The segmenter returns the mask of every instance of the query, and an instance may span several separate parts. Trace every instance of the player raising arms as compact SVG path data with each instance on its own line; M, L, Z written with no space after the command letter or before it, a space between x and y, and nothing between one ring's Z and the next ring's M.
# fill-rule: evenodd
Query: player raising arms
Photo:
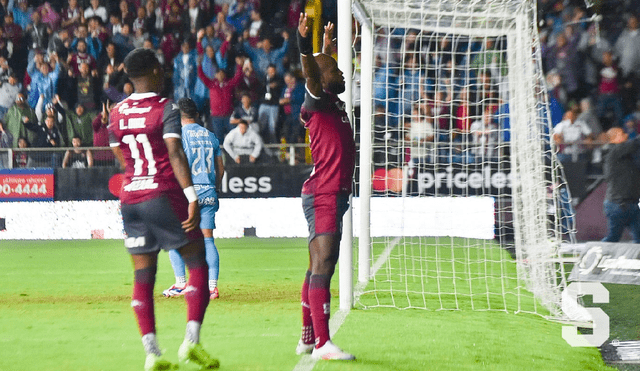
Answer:
M214 134L198 123L199 116L195 102L189 98L182 98L177 102L181 113L182 135L182 141L191 171L191 175L199 200L201 220L200 225L204 237L206 257L209 268L209 287L211 299L217 299L219 295L217 285L219 270L219 255L214 242L213 233L215 226L215 214L219 207L219 203L216 190L220 186L224 172L224 167L221 154L219 141ZM176 283L168 289L162 292L165 297L172 297L182 295L186 287L185 266L184 260L176 250L170 250L169 255L176 279Z
M336 61L328 54L312 54L312 43L307 24L308 19L306 14L301 14L298 27L298 41L303 72L306 82L306 96L301 112L301 118L309 130L310 146L315 169L304 184L302 191L302 202L310 233L309 240L310 263L301 291L303 321L302 336L296 349L297 354L310 353L313 359L340 360L354 360L354 356L343 351L331 342L329 331L330 301L330 283L338 259L341 234L342 217L348 208L349 196L352 190L352 181L355 163L355 146L351 126L345 110L345 104L336 95L345 91L345 83L342 72L338 68ZM325 52L329 52L330 42L333 32L333 26L330 22L325 28Z
M153 293L157 268L157 257L160 249L169 250L178 249L189 270L189 280L185 294L188 316L185 339L178 351L178 357L181 362L194 362L206 369L219 368L219 362L209 356L199 343L200 329L209 302L208 273L202 233L198 227L200 219L197 194L193 186L186 157L182 147L181 136L180 111L173 102L158 95L163 85L163 70L153 51L139 48L129 53L124 61L126 71L135 88L135 92L111 110L109 130L110 144L115 155L125 170L123 185L120 196L124 229L126 233L125 246L131 255L134 269L134 282L132 306L136 316L146 354L145 370L168 370L177 367L163 358L156 337Z

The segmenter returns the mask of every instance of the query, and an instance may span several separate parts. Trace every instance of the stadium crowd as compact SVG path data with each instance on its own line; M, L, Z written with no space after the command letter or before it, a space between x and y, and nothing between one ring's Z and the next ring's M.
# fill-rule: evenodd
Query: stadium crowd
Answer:
M304 129L297 119L304 96L304 88L299 76L299 60L295 43L289 40L290 30L294 30L304 2L300 0L280 1L240 0L127 0L115 1L93 0L0 0L0 113L2 141L0 146L14 148L37 147L45 148L72 147L75 141L85 147L108 147L108 136L106 130L109 109L134 91L124 71L123 59L132 49L140 47L154 50L165 68L165 95L176 100L188 96L196 102L207 127L217 135L222 143L226 135L241 121L246 121L252 138L258 137L264 143L304 142ZM63 152L35 152L29 155L16 150L13 166L63 166ZM69 166L112 163L110 153L93 152L92 161L73 161ZM335 1L325 1L323 6L327 15L335 14Z

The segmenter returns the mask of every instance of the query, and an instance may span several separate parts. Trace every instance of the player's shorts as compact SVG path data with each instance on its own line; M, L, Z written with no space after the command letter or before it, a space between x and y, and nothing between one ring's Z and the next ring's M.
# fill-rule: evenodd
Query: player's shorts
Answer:
M349 193L339 193L337 194L302 194L302 203L305 216L307 220L309 231L309 236L308 241L311 242L317 235L336 234L341 234L342 230L342 218L349 206Z
M216 229L215 220L215 215L219 208L219 202L215 188L208 186L204 186L195 184L194 187L198 195L201 219L200 226L201 229Z
M161 249L168 250L179 248L194 240L203 239L202 231L198 228L188 233L183 230L181 222L188 218L188 202L182 191L178 189L164 193L159 197L135 204L121 204L124 229L127 236L125 240L125 246L130 254L143 254L157 252Z

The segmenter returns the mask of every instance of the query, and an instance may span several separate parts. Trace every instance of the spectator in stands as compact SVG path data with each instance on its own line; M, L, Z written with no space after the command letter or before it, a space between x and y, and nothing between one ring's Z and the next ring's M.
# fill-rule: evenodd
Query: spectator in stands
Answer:
M153 39L156 44L161 36L163 29L163 18L161 8L157 5L155 0L147 0L145 7L146 9L145 28L149 33Z
M0 120L0 149L12 148L14 139L12 134L5 128L5 124ZM0 151L0 169L6 168L10 168L9 156L6 151Z
M289 35L287 31L283 31L282 36L284 40L282 46L277 49L272 49L272 41L270 37L265 37L253 48L246 39L243 44L243 49L249 56L252 61L259 76L265 79L269 65L274 65L278 75L282 76L284 72L284 59L289 49Z
M22 85L18 81L17 76L13 72L9 77L8 81L2 83L0 87L0 120L3 120L5 115L9 109L14 103L18 95L22 88Z
M578 45L578 51L582 53L586 58L584 61L584 74L583 78L585 91L582 93L591 94L598 87L599 75L598 65L602 63L602 59L603 53L611 49L611 45L604 35L604 30L601 30L601 35L598 35L595 24L589 27L587 31L583 33Z
M31 121L26 116L23 120L23 123L26 128L36 134L33 144L35 148L52 148L61 147L62 143L62 136L58 128L55 124L55 118L51 116L47 116L44 121L44 125L39 125ZM47 152L43 152L36 162L41 166L54 168L58 167L59 157L56 152L49 153Z
M250 59L246 59L242 69L243 73L243 76L236 89L235 93L236 99L240 99L244 93L249 93L252 102L259 102L264 95L264 86L254 69L253 64Z
M586 159L585 145L588 145L592 138L592 131L585 123L576 121L576 111L570 110L565 113L563 121L558 124L553 130L553 139L558 148L558 159L562 162L581 161Z
M77 76L80 72L80 65L85 62L89 67L92 75L97 76L97 63L95 59L92 55L87 52L87 46L85 40L78 40L76 47L77 52L73 53L69 56L67 61L68 67L69 76Z
M181 29L183 20L183 16L182 9L178 2L171 3L169 12L165 14L164 19L164 33L170 33L180 35L182 34Z
M82 104L87 111L95 111L99 107L101 95L102 93L100 81L95 70L92 72L87 63L81 63L79 67L79 74L76 75L69 71L69 85L68 90L70 93L68 102L71 106L75 106L77 104Z
M627 26L617 40L615 44L615 52L618 59L621 70L625 79L629 77L632 74L637 76L640 70L640 36L639 23L638 19L635 15L631 15L628 19Z
M197 41L199 45L199 53L201 53L201 50L206 50L207 46L211 46L215 52L215 50L219 50L222 43L222 41L220 38L216 37L214 27L213 25L209 24L204 29L200 29L197 34Z
M65 28L69 34L73 35L79 25L85 22L84 12L79 6L77 0L68 0L68 5L62 12L61 27Z
M93 122L95 115L88 111L82 104L78 103L73 111L67 112L66 119L67 130L71 138L78 135L85 146L94 146L94 137Z
M56 53L60 59L66 61L69 55L70 45L71 41L67 29L61 29L50 37L47 50L49 54Z
M218 69L217 65L215 61L215 52L213 47L209 45L204 50L204 54L202 54L202 59L201 63L202 65L203 71L208 78L213 79ZM203 111L208 101L209 95L209 90L199 78L197 78L194 91L194 95L193 99L197 106L199 111Z
M210 113L211 115L208 129L213 132L219 140L224 140L225 135L231 130L229 120L234 108L233 103L233 92L240 81L242 77L242 67L245 59L241 57L236 57L236 72L232 79L226 79L226 74L223 69L219 69L215 75L215 79L211 79L204 74L202 65L198 65L198 76L200 79L209 90L210 104Z
M198 57L196 51L192 46L192 42L188 39L182 42L182 44L180 53L173 59L173 92L174 100L177 101L182 98L193 98L195 94L195 88L197 76L198 63L197 61ZM190 0L190 2L194 2L196 0Z
M109 42L105 49L105 53L102 53L100 58L97 62L98 69L99 73L103 75L106 71L107 65L110 65L116 70L120 69L121 66L124 67L122 63L123 60L117 51L117 46L113 42Z
M74 136L72 139L72 145L75 149L66 151L62 163L62 167L65 168L69 167L72 168L84 168L93 167L93 158L91 150L87 149L87 150L78 149L83 146L82 139L78 136Z
M248 28L244 31L245 33L244 38L248 41L250 45L255 47L262 35L264 35L264 29L266 25L262 19L261 15L258 9L253 9L250 13L250 17L251 21Z
M226 17L224 10L225 8L228 9L228 4L223 4L221 11L217 14L215 22L213 24L216 37L222 40L226 37L227 34L232 34L236 31L233 26L227 22Z
M240 120L236 127L225 137L223 146L225 150L234 161L238 164L247 163L255 163L258 161L262 148L262 140L259 134L248 127L248 125L244 120Z
M619 242L625 227L629 227L634 243L640 243L640 211L638 204L640 197L640 170L636 165L633 158L640 148L640 138L628 140L628 136L622 128L613 128L608 130L607 134L611 147L605 157L604 171L607 187L604 203L604 213L607 218L607 226L608 232L602 241L607 242Z
M494 105L490 104L485 106L484 105L484 110L480 119L475 121L471 124L470 131L473 144L473 154L477 162L494 160L498 154L497 146L499 141L499 134L497 126L493 120L495 112L498 108Z
M113 36L112 42L117 45L117 51L119 55L123 55L125 56L134 49L135 49L134 44L134 38L131 32L131 27L127 23L122 26L121 32Z
M7 59L1 56L0 57L0 83L2 83L8 81L10 75L14 73L12 68L10 67Z
M417 164L433 161L434 149L433 144L435 133L433 122L433 116L428 105L428 112L421 112L421 107L425 106L414 105L411 116L405 122L405 129L404 139L408 142L410 150L410 158L409 165L412 169Z
M40 95L44 95L44 104L49 103L56 93L58 80L60 76L61 67L61 63L59 63L55 54L50 55L51 63L55 64L55 67L52 72L50 64L44 60L44 56L40 53L36 53L34 61L30 61L27 70L31 78L31 88L29 98L29 104L34 108Z
M108 14L106 8L100 4L100 0L90 0L90 6L85 9L84 14L84 19L88 19L95 16L99 17L102 21L102 22L106 23L108 18Z
M143 30L141 31L146 32L146 28L145 27L147 22L146 17L146 10L143 6L137 8L137 16L133 21L131 25L132 27L132 31L134 34L138 32L138 30Z
M603 120L607 110L613 110L614 118L612 122L613 126L620 126L623 118L623 110L620 95L620 81L621 75L618 68L615 64L612 52L606 50L602 57L602 64L598 65L599 74L598 95L598 99L596 113L599 119Z
M46 117L54 117L54 121L56 126L60 132L61 138L60 146L65 146L71 143L71 139L73 135L73 133L68 134L66 125L65 120L64 112L56 110L55 106L53 102L57 102L59 98L57 94L52 98L52 102L48 103L44 106L44 97L41 95L35 108L36 117L40 126L44 126Z
M231 116L230 121L231 125L237 125L242 121L246 122L250 129L256 132L260 133L260 126L258 122L258 110L256 106L252 102L250 94L244 93L241 98L241 102L234 110Z
M547 70L556 69L561 77L561 83L568 95L568 100L574 100L579 98L580 92L578 91L579 85L579 77L580 65L582 61L578 54L577 45L579 40L578 36L572 33L572 27L567 27L565 33L558 35L555 45L548 49L547 62Z
M265 84L265 93L261 101L259 108L258 122L261 129L261 135L267 143L277 143L278 139L277 135L279 130L278 125L279 112L280 112L279 100L282 94L283 84L281 77L277 74L275 65L271 64L267 69Z
M127 0L121 0L118 4L119 13L122 25L127 24L131 26L132 26L133 22L136 17L136 13L135 15L131 10L131 6Z
M200 9L199 5L197 0L188 0L188 7L184 12L182 18L183 25L182 26L182 30L183 38L185 39L194 35L201 29L205 27L208 21L205 12Z
M14 6L12 12L6 14L12 14L12 23L14 20L16 24L21 27L22 30L26 30L28 25L31 21L32 14L34 14L33 9L29 7L27 0L16 0L17 6Z
M102 43L99 38L90 35L88 30L88 26L84 24L80 24L77 28L75 33L75 37L70 46L70 50L77 51L76 47L79 40L85 40L87 47L87 52L92 55L95 60L98 60L103 47Z
M227 21L233 26L238 33L243 33L245 29L249 26L250 19L250 15L251 7L246 0L236 0L231 3L227 17Z
M412 108L414 104L418 102L420 95L420 87L423 82L424 75L425 73L422 66L422 62L419 54L413 53L408 53L404 55L405 61L401 68L400 84L402 87L401 108L400 112L404 115L409 116L412 114Z
M37 122L37 118L35 112L27 103L26 96L22 93L18 93L14 105L10 107L5 116L4 121L8 130L13 134L14 138L13 148L17 147L17 139L20 137L25 137L30 144L35 137L35 133L29 131L24 127L23 122L25 118L32 122Z
M279 100L284 118L281 137L285 137L288 143L300 143L304 142L304 133L303 126L299 118L301 107L304 102L305 96L305 89L303 83L299 83L294 74L290 72L286 72L284 76L285 87Z
M107 128L109 123L109 113L117 103L113 102L102 103L102 109L92 122L93 136L93 147L109 147L109 136ZM114 155L110 149L103 150L95 150L93 154L95 164L99 166L102 165L108 166L113 165Z
M117 34L121 32L122 26L122 21L120 15L116 13L111 13L109 16L109 22L106 26L107 34L108 32L109 37L112 37Z
M26 45L31 49L29 55L32 56L33 50L38 49L45 50L49 43L49 30L47 29L47 25L41 22L41 16L39 12L34 12L32 16L32 22L28 24L25 32L27 39Z
M23 28L18 24L14 23L14 18L11 12L5 15L5 20L3 28L4 30L4 36L10 40L16 48L22 48L23 46L22 42L24 35ZM14 49L14 54L16 51Z
M25 152L17 150L14 153L14 168L30 168L34 167L34 162L32 158L28 152ZM17 141L19 149L29 148L30 144L26 137L19 137Z
M587 97L580 100L580 113L577 117L575 121L583 123L590 128L592 136L597 139L603 134L603 130L601 125L596 114L594 113L591 102L591 98Z

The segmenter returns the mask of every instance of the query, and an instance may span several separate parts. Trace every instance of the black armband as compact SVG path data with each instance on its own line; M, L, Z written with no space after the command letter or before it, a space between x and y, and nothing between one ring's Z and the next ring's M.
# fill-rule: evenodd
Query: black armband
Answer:
M310 36L304 37L298 32L297 31L297 36L298 46L300 53L305 55L309 55L313 53L313 48L312 39Z

